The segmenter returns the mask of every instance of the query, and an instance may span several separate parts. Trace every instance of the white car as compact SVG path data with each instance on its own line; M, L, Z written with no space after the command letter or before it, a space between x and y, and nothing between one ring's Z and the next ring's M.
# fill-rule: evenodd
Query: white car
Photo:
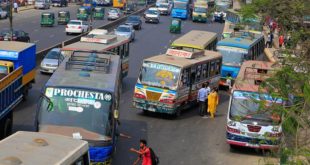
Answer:
M118 26L115 30L115 34L119 36L123 36L129 38L130 41L134 41L135 39L135 31L132 25L122 25Z
M146 23L149 22L159 23L160 19L160 13L158 9L156 8L149 8L144 14L145 21Z
M89 29L89 24L88 26L87 22L80 20L70 20L68 24L67 23L66 28L65 30L67 35L73 33L80 33L80 34L88 31Z
M171 10L171 5L168 3L159 3L158 7L157 7L161 15L169 15Z
M115 20L121 17L121 13L120 9L116 8L110 8L108 12L108 18L106 19L111 20Z
M0 10L0 19L6 19L8 16L7 11L4 11L1 7Z

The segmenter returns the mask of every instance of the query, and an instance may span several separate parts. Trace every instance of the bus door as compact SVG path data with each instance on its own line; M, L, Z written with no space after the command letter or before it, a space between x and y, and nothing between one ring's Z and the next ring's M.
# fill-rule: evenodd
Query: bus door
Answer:
M190 80L189 95L190 93L189 97L190 102L191 101L196 100L197 96L196 88L197 88L195 83L196 73L196 66L194 65L195 66L191 66L190 71L191 69L190 76Z

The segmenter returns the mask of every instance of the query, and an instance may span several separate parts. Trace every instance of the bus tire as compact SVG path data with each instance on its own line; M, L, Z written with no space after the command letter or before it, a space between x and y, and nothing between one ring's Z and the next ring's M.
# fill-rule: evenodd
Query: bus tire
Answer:
M179 108L177 108L174 114L175 117L177 118L181 116L181 109Z
M12 131L12 123L13 123L11 118L7 118L9 119L6 119L4 126L4 131L3 129L4 132L3 133L4 137L6 137L10 135L11 135Z
M238 149L238 146L230 144L230 151L233 152Z
M143 108L143 113L144 115L148 115L149 113L149 111L144 109Z

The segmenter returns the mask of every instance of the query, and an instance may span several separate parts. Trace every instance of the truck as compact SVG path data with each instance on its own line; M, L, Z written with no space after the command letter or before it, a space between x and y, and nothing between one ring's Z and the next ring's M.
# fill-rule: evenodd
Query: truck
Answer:
M66 0L51 0L52 2L52 6L65 7L69 6L68 5L68 1Z
M10 134L12 130L13 112L13 108L19 104L22 100L26 98L28 91L32 86L35 80L36 54L36 45L31 43L27 43L11 41L0 41L0 139L2 139Z

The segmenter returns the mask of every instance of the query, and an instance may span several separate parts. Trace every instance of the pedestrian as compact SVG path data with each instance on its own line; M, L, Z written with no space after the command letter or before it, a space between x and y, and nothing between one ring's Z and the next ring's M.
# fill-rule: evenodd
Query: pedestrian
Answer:
M272 48L274 36L272 32L270 35L270 42L269 47Z
M206 84L202 84L202 85L201 89L199 89L197 97L197 101L199 104L199 112L200 116L204 116L205 114L207 94Z
M212 119L214 119L214 118L216 111L217 106L219 102L219 96L218 98L217 88L214 87L211 91L211 92L208 96L208 111L210 114Z
M232 78L231 73L228 73L226 77L226 85L228 86L228 90L230 94L230 92L232 87Z
M285 36L281 35L279 37L279 46L281 49L284 43L284 37Z
M224 23L224 15L223 10L220 14L220 23Z
M137 165L141 159L142 161L142 165L152 165L151 152L149 147L147 147L147 141L143 139L141 139L140 142L140 148L141 149L137 150L133 148L130 149L130 151L131 151L138 154L139 155L137 159L137 160L132 164Z
M269 26L270 31L272 31L272 29L273 21L271 20L270 19Z
M15 1L13 5L14 9L14 12L17 13L18 13L18 5L16 1Z
M270 47L271 39L271 34L269 33L268 32L266 44L265 46L266 48Z

